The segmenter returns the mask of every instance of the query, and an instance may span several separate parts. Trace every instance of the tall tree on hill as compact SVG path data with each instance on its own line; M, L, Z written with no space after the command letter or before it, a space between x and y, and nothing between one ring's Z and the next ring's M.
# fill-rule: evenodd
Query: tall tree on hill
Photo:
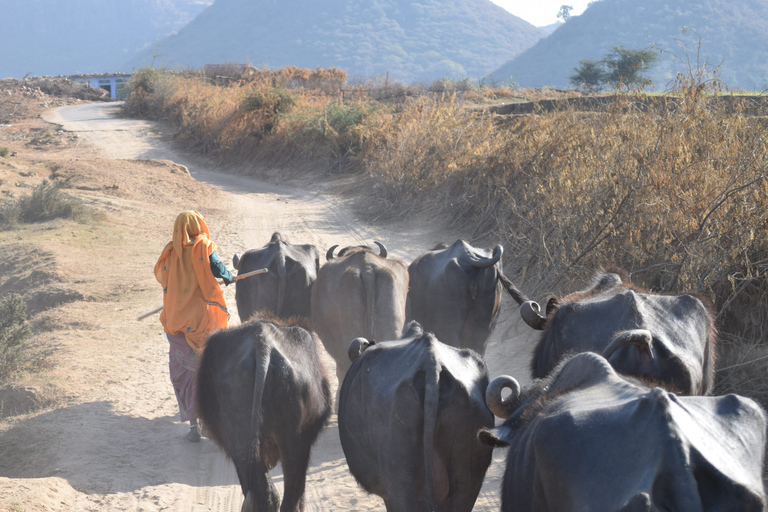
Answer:
M589 59L580 60L580 65L574 68L575 74L569 76L570 83L576 87L584 87L590 92L602 90L606 82L606 73L603 61L597 61Z
M598 91L606 87L644 87L652 84L651 80L647 79L644 75L659 59L658 55L652 50L627 49L622 46L616 46L600 61L584 59L579 62L579 66L574 68L575 74L569 76L570 83L576 87L583 87L590 91Z
M604 57L603 61L608 71L606 77L607 83L612 84L626 86L635 86L644 87L652 84L651 80L647 79L644 75L659 58L656 52L646 49L641 50L635 49L628 49L621 46L614 46L611 52Z

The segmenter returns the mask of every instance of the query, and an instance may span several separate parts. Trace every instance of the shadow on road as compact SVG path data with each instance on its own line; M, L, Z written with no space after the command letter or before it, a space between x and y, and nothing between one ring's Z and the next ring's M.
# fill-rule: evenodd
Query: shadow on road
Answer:
M130 492L150 486L174 483L196 486L204 482L208 485L237 485L238 481L234 471L214 443L206 439L196 445L185 440L187 426L167 416L151 419L115 413L111 402L99 401L64 408L41 414L18 423L0 436L0 477L15 478L43 478L56 476L67 480L73 488L84 493L107 493ZM77 432L77 435L64 435L64 432ZM116 474L120 475L119 481L112 477Z

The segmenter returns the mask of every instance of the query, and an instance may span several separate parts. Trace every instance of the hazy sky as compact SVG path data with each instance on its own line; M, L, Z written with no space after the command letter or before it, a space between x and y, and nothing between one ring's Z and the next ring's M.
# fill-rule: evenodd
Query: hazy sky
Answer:
M500 6L515 15L527 21L535 26L545 26L554 23L558 21L557 15L562 5L569 5L573 7L570 15L579 15L586 9L587 5L591 0L490 0L494 3Z

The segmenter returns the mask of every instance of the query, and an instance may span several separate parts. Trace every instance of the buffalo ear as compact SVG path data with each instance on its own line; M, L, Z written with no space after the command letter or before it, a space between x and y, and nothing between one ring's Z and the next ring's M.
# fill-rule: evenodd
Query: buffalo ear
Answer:
M364 338L360 337L352 341L348 349L348 356L351 362L353 362L367 349L372 346L376 344L375 340L368 340Z
M401 337L401 339L409 338L419 336L423 334L423 329L421 325L415 320L411 320L405 327L404 331Z
M548 301L546 307L546 316L548 317L550 313L557 309L559 306L559 302L558 298L553 296Z
M494 447L505 447L509 446L509 443L500 438L497 434L497 429L491 429L483 428L478 432L477 436L479 441L487 445Z

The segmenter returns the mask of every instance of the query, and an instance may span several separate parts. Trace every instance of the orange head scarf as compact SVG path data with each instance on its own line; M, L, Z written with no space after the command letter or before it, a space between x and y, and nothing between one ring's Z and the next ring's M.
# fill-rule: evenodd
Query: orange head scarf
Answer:
M188 210L178 215L175 222L172 241L168 243L162 252L155 266L155 276L164 289L163 311L160 320L168 334L184 333L189 345L199 353L203 350L207 336L213 331L227 327L228 313L223 293L210 268L210 254L217 249L216 244L209 239L210 233L203 216L199 212Z

